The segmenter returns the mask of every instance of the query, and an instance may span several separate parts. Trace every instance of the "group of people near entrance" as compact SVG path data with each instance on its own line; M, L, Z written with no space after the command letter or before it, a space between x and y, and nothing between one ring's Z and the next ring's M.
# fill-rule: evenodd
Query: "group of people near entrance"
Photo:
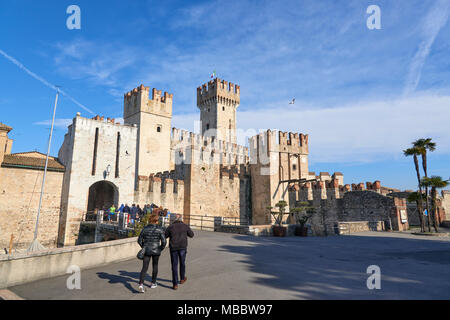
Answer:
M171 213L167 209L163 209L163 207L159 207L155 204L145 204L143 208L138 205L134 204L130 207L126 204L122 204L118 209L113 205L108 209L104 211L107 213L107 220L109 221L113 220L117 220L116 215L124 214L127 213L127 224L134 225L142 219L144 215L148 214L152 214L154 213L160 216L168 217Z
M158 224L159 220L159 214L152 213L149 219L149 224L143 228L138 238L138 244L144 249L143 266L140 274L139 289L141 293L145 293L144 285L144 281L151 260L152 264L152 275L151 288L157 288L158 263L161 253L166 246L166 238L170 239L169 243L172 271L172 282L174 291L178 289L178 284L182 284L186 282L187 278L185 273L186 271L186 266L185 264L187 251L188 237L192 238L194 234L190 227L183 222L180 215L176 215L175 221L165 230ZM179 277L178 276L178 265L179 267Z

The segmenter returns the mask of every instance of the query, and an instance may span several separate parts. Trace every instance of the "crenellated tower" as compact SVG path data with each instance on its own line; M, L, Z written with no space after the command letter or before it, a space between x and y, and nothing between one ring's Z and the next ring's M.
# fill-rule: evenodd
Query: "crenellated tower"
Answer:
M136 164L136 180L138 176L148 176L153 173L166 171L170 169L171 125L173 94L165 92L153 88L151 98L149 98L150 88L141 84L141 85L124 95L124 123L131 125L137 124L138 130Z
M236 110L240 103L240 86L226 81L216 78L208 82L197 88L197 105L201 112L200 117L202 129L202 135L211 136L219 140L223 140L230 143L236 143Z

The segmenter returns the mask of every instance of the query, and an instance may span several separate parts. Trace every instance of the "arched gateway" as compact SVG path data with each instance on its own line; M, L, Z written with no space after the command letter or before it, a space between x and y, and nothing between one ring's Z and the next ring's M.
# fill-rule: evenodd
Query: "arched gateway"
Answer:
M89 191L87 212L92 212L96 209L105 209L110 208L113 203L117 209L118 204L119 194L118 188L111 182L107 181L99 181L90 186Z

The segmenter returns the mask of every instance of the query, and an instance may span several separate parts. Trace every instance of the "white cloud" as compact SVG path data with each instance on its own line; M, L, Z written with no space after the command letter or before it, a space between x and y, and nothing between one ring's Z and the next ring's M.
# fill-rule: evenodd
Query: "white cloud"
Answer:
M65 129L71 124L72 124L73 119L55 119L54 127L61 128ZM41 121L33 123L34 125L38 125L51 126L51 124L52 120L43 120L45 121Z
M256 131L271 129L309 134L310 158L312 162L343 162L347 163L366 162L371 162L402 157L402 151L408 147L413 140L424 137L430 137L438 143L436 153L450 154L450 130L448 124L450 117L450 96L439 96L428 93L412 97L395 99L391 100L355 103L334 108L309 108L305 109L297 103L291 107L283 107L268 109L257 109L237 113L238 128L246 131L252 129ZM194 121L199 120L199 113L184 114L174 116L173 126L192 130ZM245 142L239 141L240 145Z
M430 10L422 22L422 31L424 38L410 64L409 72L404 90L404 95L408 95L415 91L421 78L421 74L425 61L429 54L432 46L440 30L447 22L450 11L450 2L447 0L439 0Z

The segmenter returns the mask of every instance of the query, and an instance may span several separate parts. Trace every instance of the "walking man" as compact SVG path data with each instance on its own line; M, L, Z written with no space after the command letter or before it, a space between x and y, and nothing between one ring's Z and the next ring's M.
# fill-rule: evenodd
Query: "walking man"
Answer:
M187 246L188 242L187 237L193 238L194 234L190 227L182 222L180 214L176 216L176 221L166 229L165 233L165 237L170 239L169 244L171 257L172 273L172 277L173 289L176 290L178 289L178 262L180 265L179 269L180 271L180 285L186 282L187 278L185 275L185 263L187 251Z

